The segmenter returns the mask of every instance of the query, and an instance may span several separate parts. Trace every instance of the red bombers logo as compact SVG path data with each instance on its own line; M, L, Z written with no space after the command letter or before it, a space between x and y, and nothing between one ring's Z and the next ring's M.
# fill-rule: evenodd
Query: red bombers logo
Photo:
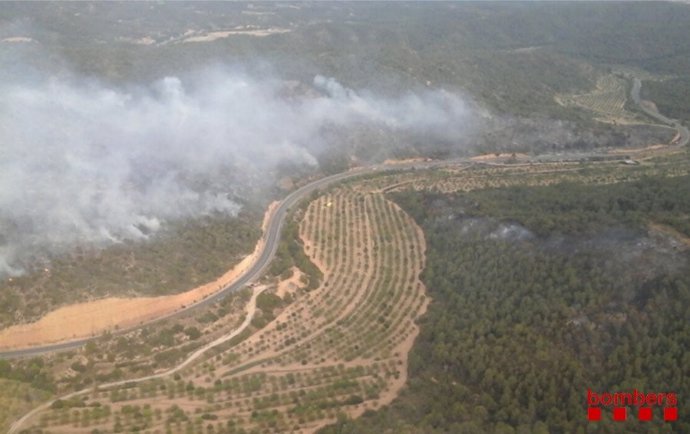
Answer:
M663 416L663 420L669 422L676 421L678 417L677 408L677 396L674 392L664 393L643 393L635 389L631 392L601 393L594 392L589 388L587 394L588 416L588 420L593 421L599 421L602 417L602 410L611 411L611 416L614 421L625 421L628 417L628 407L632 407L636 413L637 419L641 421L650 421L656 417ZM663 410L655 409L658 407Z

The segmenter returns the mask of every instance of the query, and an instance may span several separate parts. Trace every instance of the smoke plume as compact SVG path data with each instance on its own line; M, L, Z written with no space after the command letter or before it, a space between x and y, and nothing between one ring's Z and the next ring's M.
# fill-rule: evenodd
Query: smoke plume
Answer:
M34 260L81 244L95 246L148 237L168 221L219 213L234 215L240 207L236 200L245 184L265 179L279 163L316 166L315 153L329 151L321 132L326 125L344 128L356 124L380 125L388 129L449 137L460 136L467 130L473 113L461 97L441 90L406 94L396 98L377 98L373 93L347 89L333 79L318 76L300 92L276 78L260 78L218 67L181 78L167 77L144 87L111 88L91 79L68 77L32 77L31 82L15 79L0 85L0 239L0 275L19 274Z

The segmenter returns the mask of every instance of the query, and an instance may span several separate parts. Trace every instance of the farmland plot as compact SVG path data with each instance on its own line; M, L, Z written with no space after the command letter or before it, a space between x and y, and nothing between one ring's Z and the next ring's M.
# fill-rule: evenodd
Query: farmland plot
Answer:
M565 106L576 106L594 112L597 120L608 123L628 124L643 123L643 120L633 113L625 109L625 105L628 98L628 84L626 80L615 75L609 74L599 78L595 89L588 93L575 95L558 95L555 100Z
M42 413L32 419L33 429L59 433L139 431L181 433L288 432L311 432L346 415L356 417L368 409L375 409L392 401L405 383L407 372L407 355L418 332L415 320L425 311L428 301L419 277L424 265L424 239L421 230L408 215L378 192L347 185L313 200L304 212L299 231L306 253L325 275L321 285L313 291L297 291L292 302L262 329L241 341L233 340L210 351L198 362L171 377L95 391L77 402L66 403Z

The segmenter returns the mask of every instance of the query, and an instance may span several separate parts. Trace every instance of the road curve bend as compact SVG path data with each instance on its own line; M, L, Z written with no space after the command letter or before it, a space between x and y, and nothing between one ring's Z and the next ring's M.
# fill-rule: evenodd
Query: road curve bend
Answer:
M635 77L633 80L633 85L631 89L631 97L636 105L646 114L652 118L664 124L671 126L676 129L679 135L679 139L677 146L681 147L687 145L690 140L690 130L686 127L678 120L669 118L655 110L649 108L642 104L640 94L642 83L640 79Z
M363 167L325 177L306 184L291 193L281 201L269 218L263 237L263 248L254 263L232 283L211 295L176 312L156 318L134 327L118 331L117 334L121 334L138 329L147 325L188 312L189 310L209 305L255 281L261 276L277 251L283 224L291 208L314 191L327 187L335 183L351 178L379 171L411 168L412 164L394 164ZM7 351L0 351L0 359L18 358L35 356L47 353L78 348L96 337L79 339ZM429 167L443 162L424 163L424 165Z

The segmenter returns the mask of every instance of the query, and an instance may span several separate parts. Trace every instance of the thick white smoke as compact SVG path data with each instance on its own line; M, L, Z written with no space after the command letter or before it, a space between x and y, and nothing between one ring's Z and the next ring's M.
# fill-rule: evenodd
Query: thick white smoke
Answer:
M167 221L216 213L235 214L240 207L232 200L239 184L258 174L268 174L280 162L315 165L313 151L326 148L320 133L325 124L345 127L354 123L375 123L391 128L452 137L463 134L470 122L471 110L460 97L443 91L430 91L386 99L344 88L333 79L316 76L312 91L286 97L286 83L275 79L259 79L243 74L214 69L183 80L171 76L143 88L111 88L86 79L52 78L25 83L18 81L0 84L0 121L0 274L18 274L35 258L83 243L99 246L124 240L148 237Z

